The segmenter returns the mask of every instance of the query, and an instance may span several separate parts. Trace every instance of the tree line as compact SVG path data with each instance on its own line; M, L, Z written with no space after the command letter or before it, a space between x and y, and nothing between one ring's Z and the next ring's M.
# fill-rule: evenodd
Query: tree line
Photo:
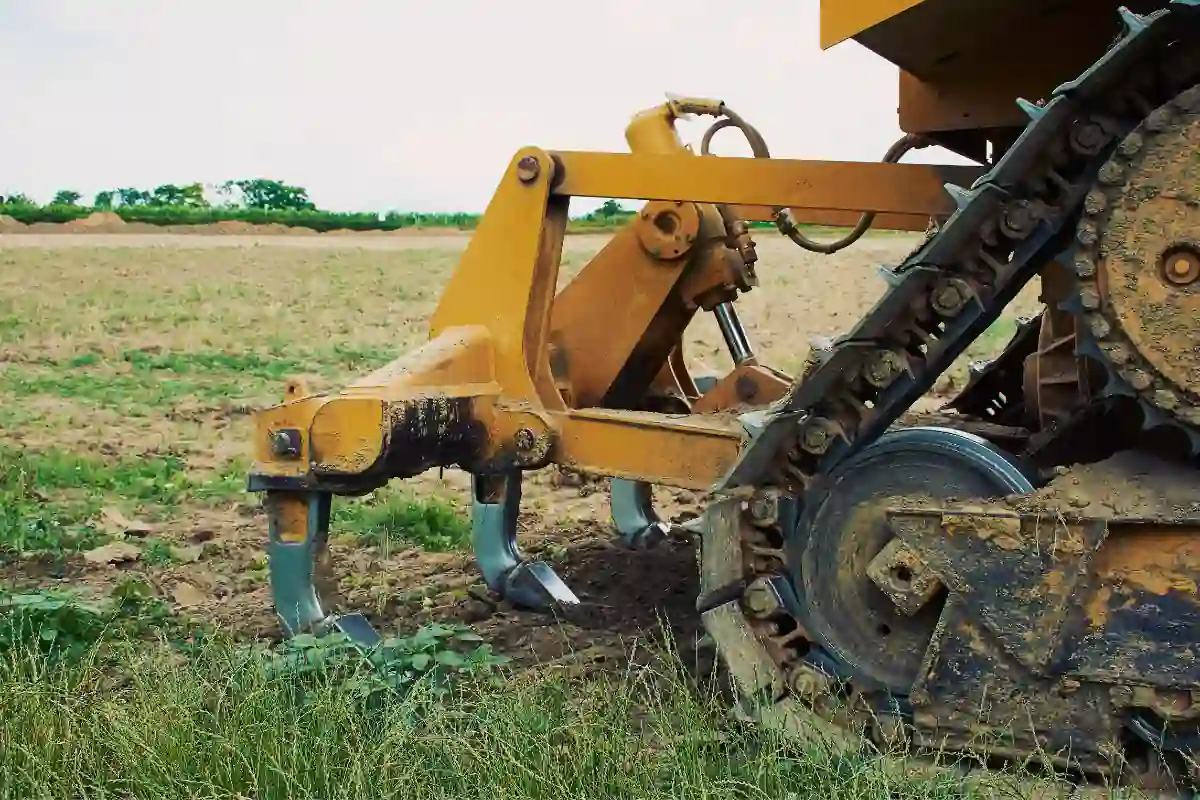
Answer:
M306 189L274 179L255 178L229 181L212 187L218 202L211 202L203 183L165 184L149 189L126 187L97 192L90 204L83 204L83 194L70 188L57 191L49 203L43 205L22 193L0 197L0 213L27 224L42 222L62 223L83 218L98 211L113 212L127 222L139 222L162 226L208 224L228 220L259 224L279 224L322 231L341 229L358 230L392 230L414 227L448 227L471 231L482 215L466 212L444 213L405 212L336 212L319 209L311 200ZM633 214L613 200L608 200L592 213L573 221L573 226L587 229L611 227Z

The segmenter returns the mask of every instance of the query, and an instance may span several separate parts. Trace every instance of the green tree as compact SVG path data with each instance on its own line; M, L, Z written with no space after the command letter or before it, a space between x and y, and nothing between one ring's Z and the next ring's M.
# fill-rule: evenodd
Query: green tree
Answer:
M111 190L105 190L97 193L94 198L93 203L93 207L98 209L107 210L112 208L116 193Z
M151 194L147 202L148 205L163 207L179 207L200 208L209 207L208 203L204 196L203 186L198 182L181 187L173 184L166 184L156 187Z
M18 206L33 206L37 205L32 199L23 193L16 193L1 199L3 205Z
M315 210L315 205L310 201L304 188L290 185L274 180L261 178L230 181L225 184L226 189L236 188L240 191L244 205L249 208L280 211L293 210Z
M618 216L626 212L618 200L611 199L606 199L594 213L596 217L607 218Z
M82 196L80 192L74 190L64 189L57 192L51 201L51 205L73 206L80 200Z
M148 204L151 196L147 192L133 188L122 188L116 190L121 206L135 206Z

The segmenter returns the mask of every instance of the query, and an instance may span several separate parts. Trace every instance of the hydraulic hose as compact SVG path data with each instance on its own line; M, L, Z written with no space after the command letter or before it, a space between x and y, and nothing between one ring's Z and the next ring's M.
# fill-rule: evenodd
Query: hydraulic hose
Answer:
M854 228L844 238L831 242L818 242L808 238L800 230L789 209L784 207L774 207L775 223L779 231L805 250L821 254L832 254L850 246L863 236L875 221L875 212L864 213ZM722 105L721 110L723 117L712 124L705 132L701 141L701 155L711 155L710 146L713 136L721 130L731 127L737 128L746 139L755 158L770 158L769 150L764 139L756 129L734 112ZM885 163L896 163L908 152L930 146L933 142L917 134L907 134L892 145L881 160Z

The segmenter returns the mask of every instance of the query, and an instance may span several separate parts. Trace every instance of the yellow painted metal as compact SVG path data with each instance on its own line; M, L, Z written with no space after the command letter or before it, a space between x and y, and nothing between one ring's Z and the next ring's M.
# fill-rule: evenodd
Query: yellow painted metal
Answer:
M388 432L385 403L378 397L339 397L320 406L315 412L308 428L313 471L346 474L359 474L371 468L384 453Z
M554 156L562 163L562 177L551 191L566 196L688 201L753 206L784 206L864 212L868 211L948 217L955 209L943 186L948 182L968 186L983 173L980 167L746 158L707 157L555 151Z
M847 214L869 211L890 214L910 225L952 212L943 182L971 183L980 171L973 168L701 157L686 152L673 128L677 107L670 103L637 115L626 131L633 154L552 152L530 146L515 154L434 313L428 343L338 391L311 396L302 384L289 385L286 402L257 414L255 474L285 487L337 486L337 491L361 490L441 464L483 471L536 468L552 461L596 473L694 489L708 488L729 469L745 439L745 432L717 399L701 406L708 413L676 415L598 407L634 408L652 389L697 399L678 350L683 331L697 309L731 300L754 285L752 246L725 232L739 227L738 209L758 212L780 206ZM649 199L641 214L557 296L555 292L570 196ZM282 429L299 431L300 453L275 453L272 438ZM736 375L720 396L739 400Z
M589 472L694 490L710 489L733 464L746 437L744 430L733 415L695 415L679 416L601 409L587 409L552 415L561 433L553 457L555 463Z
M567 218L565 201L554 203L549 195L549 186L555 175L555 166L548 152L528 147L514 157L447 286L431 320L430 335L434 338L454 327L483 325L487 330L493 346L495 376L508 398L540 403L550 408L565 408L552 382L545 349L552 298L557 279L560 251Z
M919 4L925 0L822 0L820 8L820 45L822 49L827 49Z

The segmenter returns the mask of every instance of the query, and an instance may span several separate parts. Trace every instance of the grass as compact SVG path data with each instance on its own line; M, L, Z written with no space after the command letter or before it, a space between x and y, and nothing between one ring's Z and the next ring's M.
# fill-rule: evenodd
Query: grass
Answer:
M712 693L694 691L678 662L597 677L571 677L552 670L506 679L503 690L478 678L493 671L466 671L442 693L423 675L383 703L364 707L361 696L347 690L343 675L327 671L279 678L243 652L214 643L186 659L164 657L161 652L127 653L130 662L120 681L88 654L62 666L15 650L0 658L0 797L255 798L489 798L724 797L821 798L903 798L939 800L976 796L977 790L951 770L901 768L887 753L845 748L816 736L799 739L764 728L746 729L728 717Z
M380 548L386 551L414 545L432 553L466 548L470 544L471 528L469 519L462 510L438 498L415 499L410 495L388 487L367 498L341 499L332 512L331 525L335 530L354 537L363 544Z

